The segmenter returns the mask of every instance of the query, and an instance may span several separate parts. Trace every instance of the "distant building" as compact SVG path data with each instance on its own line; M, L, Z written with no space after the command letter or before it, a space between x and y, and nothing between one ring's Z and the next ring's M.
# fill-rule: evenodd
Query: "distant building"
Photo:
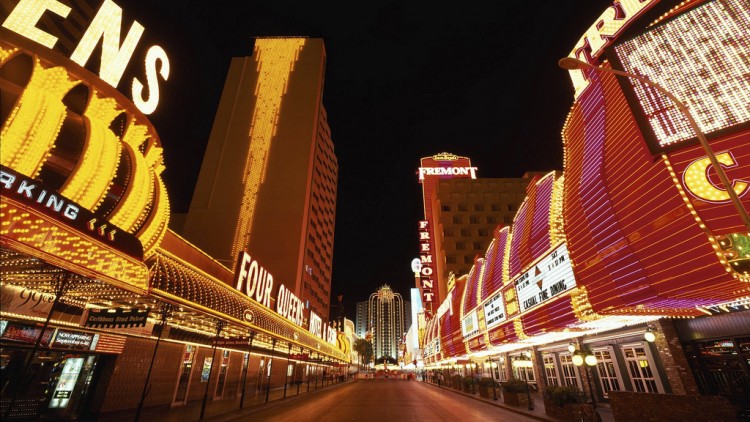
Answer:
M368 301L363 301L361 302L357 302L356 307L356 314L355 318L356 330L357 337L364 338L366 333L369 329L368 324Z
M426 315L430 316L445 298L449 289L448 282L452 273L457 277L468 273L474 263L475 256L483 254L492 240L494 231L498 226L509 225L526 195L526 188L534 178L544 173L526 173L523 178L477 178L478 168L473 167L469 158L445 152L421 159L418 173L423 192L424 218L419 224L420 257L422 266L417 282Z
M273 276L275 285L282 284L304 302L320 317L327 319L330 313L330 294L338 168L325 109L321 101L323 91L326 54L322 39L300 38L260 38L255 41L253 57L238 57L232 60L184 228L183 236L232 269L240 251L245 251Z
M398 358L398 347L404 332L404 303L400 294L393 291L388 285L384 285L375 293L370 296L368 303L368 318L371 327L374 357L376 360L382 357Z

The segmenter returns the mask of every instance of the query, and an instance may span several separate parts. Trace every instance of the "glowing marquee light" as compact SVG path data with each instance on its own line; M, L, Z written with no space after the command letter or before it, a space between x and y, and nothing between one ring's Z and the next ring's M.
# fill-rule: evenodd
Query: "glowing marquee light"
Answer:
M728 202L730 198L727 191L717 186L708 179L708 171L711 165L709 157L704 157L689 164L683 174L683 181L687 191L699 198L708 202ZM734 167L738 165L730 153L724 153L716 154L717 161L727 167ZM748 183L743 181L736 180L732 186L738 197L744 195L748 189Z
M625 27L638 16L656 4L660 0L620 0L605 10L583 35L568 56L589 62L590 58L594 58L600 55L604 48L608 46ZM575 69L569 71L575 89L574 98L578 98L589 84L582 70Z
M267 172L267 161L274 136L283 99L291 74L305 44L305 38L274 38L256 40L254 55L256 59L258 78L254 93L256 98L256 107L252 117L249 139L249 153L244 167L242 183L245 187L241 202L241 210L232 245L232 252L236 253L248 245L256 207L256 202Z
M120 45L120 35L123 22L122 9L110 0L104 0L70 57L72 61L83 67L90 59L96 47L101 43L102 49L98 76L116 89L126 68L132 57L145 29L140 23L134 21ZM66 19L73 9L57 0L20 0L2 24L4 28L14 32L49 49L54 49L58 40L56 36L36 27L46 11ZM145 114L154 113L159 101L159 87L157 73L165 80L169 77L169 60L163 49L156 44L148 49L145 61L146 83L150 97L143 100L143 84L135 77L132 82L131 97L135 105Z
M476 179L476 175L477 167L419 167L419 180L424 180L426 176L452 176L467 175L471 177L472 179Z
M641 75L662 86L687 105L703 133L710 134L719 130L750 122L750 81L747 77L748 69L747 58L750 53L750 16L746 2L717 0L705 3L632 39L617 45L614 50L624 72ZM682 112L666 98L651 87L634 80L629 80L638 102L632 105L634 110L640 110L653 134L646 132L651 139L652 153L663 147L696 138L692 128Z

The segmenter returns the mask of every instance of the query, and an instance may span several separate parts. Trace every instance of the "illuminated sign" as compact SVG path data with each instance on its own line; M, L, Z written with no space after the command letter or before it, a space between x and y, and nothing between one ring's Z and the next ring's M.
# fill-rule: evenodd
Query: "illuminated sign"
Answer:
M476 334L479 330L479 326L478 319L476 311L472 311L468 316L462 319L461 323L462 333L464 337L468 337Z
M47 318L52 308L55 296L51 294L44 293L18 286L2 283L0 286L0 309L6 312L40 318Z
M270 308L271 292L273 288L273 276L259 264L257 260L251 259L250 255L243 251L240 254L235 272L234 284L236 289L244 294L248 297L254 299L261 304Z
M94 61L100 64L98 75L104 81L116 89L134 53L145 28L135 20L120 45L123 22L123 10L110 0L104 0L70 56L72 61L83 67L89 62L97 46L101 44L101 57ZM3 27L48 49L56 49L58 37L38 27L44 14L68 18L72 8L56 0L20 0L2 24ZM135 105L145 114L151 114L157 107L159 100L159 75L164 81L168 79L170 71L169 60L165 51L158 44L147 49L145 56L145 65L146 85L136 76L131 83L131 97ZM144 88L150 94L144 99Z
M311 310L310 312L309 325L309 331L315 336L324 340L333 345L337 345L337 337L336 330L332 327L322 321L321 317Z
M469 176L473 179L476 179L476 175L477 167L419 167L419 180L424 180L426 176Z
M303 301L297 297L282 284L281 283L277 294L276 309L279 314L285 318L293 322L298 326L302 326L303 322L303 312L305 308Z
M614 47L613 65L629 73L643 76L660 85L689 107L690 112L703 132L709 136L722 130L750 123L750 111L747 94L750 90L750 81L747 76L747 62L750 55L750 15L742 2L719 0L705 3L657 26L650 28L644 33ZM625 79L622 84L631 89L629 100L654 153L661 153L664 147L696 139L696 135L684 114L673 102L652 87L633 79Z
M75 229L80 232L89 234L89 237L99 240L131 256L143 260L143 248L141 243L137 238L108 222L40 182L23 175L7 167L0 165L0 192L2 196L11 198Z
M484 304L485 322L487 328L491 327L498 324L506 319L502 295L502 292L498 292L488 301Z
M89 327L102 328L113 328L142 327L147 325L148 310L126 309L99 309L87 308L84 312L82 320L82 325Z
M72 393L75 388L80 373L83 367L84 358L76 358L68 357L65 361L50 402L49 408L66 408L69 404Z
M420 250L420 289L422 293L422 297L424 304L424 309L428 316L431 316L433 309L432 304L434 300L434 292L432 291L435 281L433 277L434 272L433 257L432 253L433 247L432 237L431 236L432 232L430 229L428 221L424 220L419 222Z
M522 312L539 305L563 293L576 287L576 284L566 245L562 244L548 255L515 280L515 285L521 313Z
M620 0L605 10L583 35L568 56L576 58L587 62L600 55L604 48L608 46L617 36L635 18L658 2L660 0ZM589 83L581 70L574 69L569 71L574 86L576 99L585 89Z
M94 338L94 335L80 332L71 332L60 330L58 328L51 347L60 348L75 349L88 350Z

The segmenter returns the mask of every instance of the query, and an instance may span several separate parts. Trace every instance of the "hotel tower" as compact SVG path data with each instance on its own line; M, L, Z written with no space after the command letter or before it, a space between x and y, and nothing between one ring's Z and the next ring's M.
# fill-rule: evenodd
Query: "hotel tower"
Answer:
M325 319L329 317L331 276L338 167L326 114L322 101L326 55L322 39L300 38L257 38L252 56L232 59L184 229L183 236L232 269L240 252L245 251L274 277L275 283L283 284L306 304L305 320L311 310Z

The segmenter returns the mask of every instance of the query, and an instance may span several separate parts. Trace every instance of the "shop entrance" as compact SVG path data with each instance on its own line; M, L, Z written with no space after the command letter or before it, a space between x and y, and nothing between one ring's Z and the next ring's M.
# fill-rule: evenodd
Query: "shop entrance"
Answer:
M739 404L745 404L750 403L750 337L740 337L707 341L695 342L685 346L698 386L702 394L722 395Z
M24 374L24 367L31 350L2 347L0 354L0 381L2 385L2 400L0 400L0 419L26 419L30 419L43 416L50 420L75 418L78 414L80 404L85 402L97 364L98 355L56 351L41 351L36 353ZM7 409L13 400L12 409Z

